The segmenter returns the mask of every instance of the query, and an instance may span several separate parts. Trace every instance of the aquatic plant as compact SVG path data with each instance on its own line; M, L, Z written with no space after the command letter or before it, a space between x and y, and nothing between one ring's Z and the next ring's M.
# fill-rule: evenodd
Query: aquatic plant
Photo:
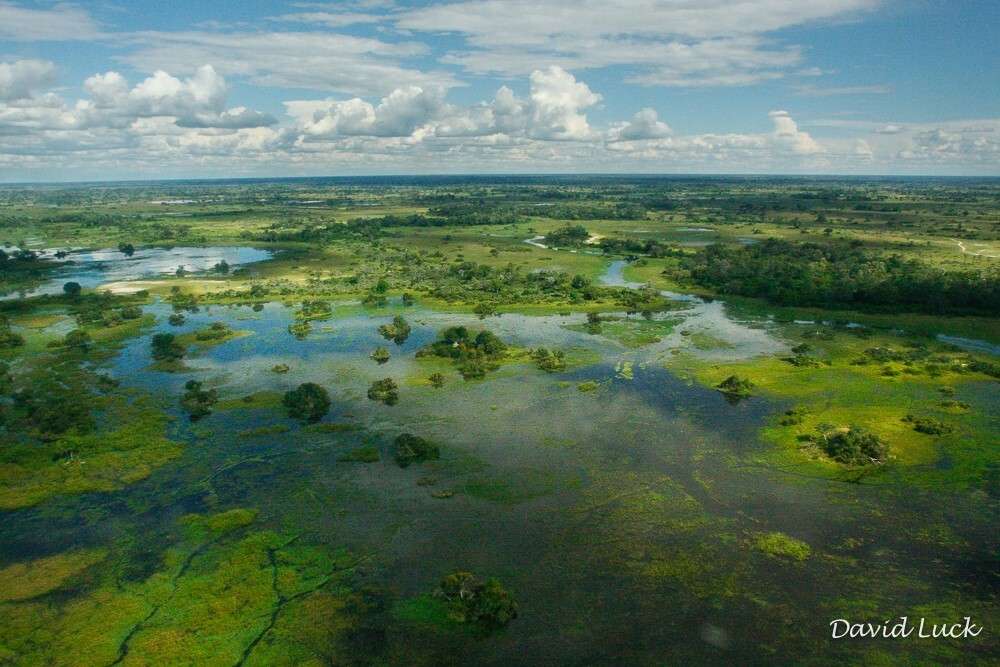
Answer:
M445 385L446 379L444 375L439 372L435 372L429 376L428 380L434 388L440 388Z
M756 535L752 543L755 549L773 558L801 561L807 560L811 554L811 549L808 544L800 540L793 538L782 532L775 531Z
M377 348L369 355L371 359L375 361L380 365L381 365L389 361L391 355L388 350L384 347L379 347Z

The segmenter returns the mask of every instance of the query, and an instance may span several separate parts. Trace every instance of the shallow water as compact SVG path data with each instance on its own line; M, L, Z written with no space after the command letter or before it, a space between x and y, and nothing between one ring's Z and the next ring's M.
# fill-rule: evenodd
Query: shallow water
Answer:
M817 650L850 651L825 642L827 618L846 599L887 611L926 601L929 588L944 596L969 584L971 573L941 564L948 549L913 539L921 527L950 525L974 556L989 551L991 513L963 497L942 504L938 496L917 489L900 496L876 485L844 484L751 463L763 447L755 435L770 414L785 407L758 397L732 405L717 392L685 381L665 370L659 358L683 341L680 330L705 330L731 346L703 353L740 357L784 349L764 322L734 320L723 303L688 296L676 331L653 345L631 351L604 337L566 329L585 322L583 315L551 316L504 315L482 319L419 307L370 309L343 302L302 341L288 334L295 310L284 305L207 307L188 315L183 327L167 325L168 305L152 304L157 326L127 344L106 369L127 388L150 392L176 417L170 436L187 443L182 458L121 492L57 498L33 509L7 513L0 525L0 562L5 563L85 545L135 540L156 554L161 537L183 514L239 507L260 508L262 525L308 535L309 540L333 549L345 546L372 559L363 579L397 600L427 593L443 575L458 569L499 577L520 601L520 618L491 637L437 637L390 624L389 636L434 664L743 664L786 662ZM546 374L529 362L503 366L481 381L465 382L451 368L443 390L416 382L442 366L413 356L442 329L455 324L488 328L512 346L586 350L588 361L562 373ZM327 387L334 403L324 422L356 425L356 430L319 434L288 418L279 407L239 408L238 399L262 391L285 391L309 380ZM190 372L168 373L150 369L149 340L152 332L191 332L218 320L247 335L189 353ZM195 377L238 403L191 424L177 405L183 384ZM807 542L818 555L801 564L775 560L747 547L755 534L779 530ZM440 442L443 460L401 469L391 460L391 440L405 430ZM401 401L392 407L369 401L364 394L372 379L397 378ZM413 330L402 346L384 340L376 330L402 312ZM377 464L344 463L338 457L361 444L373 444L383 455ZM623 262L613 262L601 282L625 286ZM390 349L391 361L379 366L367 356L378 345ZM248 436L240 432L273 424L287 427L287 432ZM430 497L435 488L457 492L447 500ZM599 383L595 392L577 390L585 380ZM424 475L438 479L431 488L416 485ZM286 374L270 370L281 362L291 367ZM893 575L872 580L872 570Z
M271 251L249 247L192 247L179 246L170 248L152 247L138 249L130 256L113 249L72 251L63 259L50 258L54 265L46 281L31 289L8 294L0 297L6 299L61 293L64 284L71 281L79 283L83 288L95 288L108 283L153 278L175 274L179 266L190 272L202 272L210 270L221 261L227 262L232 270L245 265L270 259L273 255Z

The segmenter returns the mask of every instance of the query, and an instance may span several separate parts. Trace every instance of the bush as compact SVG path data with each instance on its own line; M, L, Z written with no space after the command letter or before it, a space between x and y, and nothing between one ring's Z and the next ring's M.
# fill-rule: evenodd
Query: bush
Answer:
M392 378L384 378L373 382L368 391L367 395L370 400L380 401L388 405L394 405L398 400L398 385Z
M381 325L378 330L381 335L388 340L392 340L395 344L400 345L405 342L411 332L411 328L407 321L401 316L396 315L390 324Z
M83 352L88 351L92 340L91 336L85 331L80 329L74 329L65 335L63 343L67 348L74 349Z
M211 407L219 400L216 389L203 390L201 381L191 380L185 384L185 392L181 400L181 405L188 413L191 421L195 421L211 413Z
M821 430L819 437L819 443L821 448L830 458L841 463L849 465L868 465L885 463L888 453L888 447L877 435L853 426L849 428L829 429Z
M428 460L435 460L441 457L438 446L420 437L407 433L398 435L394 442L395 448L394 457L398 465L404 468L414 463L418 463Z
M370 358L375 361L380 365L381 365L389 361L391 355L388 350L384 347L378 347L370 354Z
M174 334L168 333L162 333L153 335L151 343L153 360L162 361L176 361L180 359L185 355L186 351L185 347L175 339Z
M505 590L498 580L492 578L482 582L471 573L459 571L443 577L436 595L447 601L449 606L449 614L455 621L476 623L488 628L501 628L517 617L518 605L509 592Z
M908 414L901 420L912 425L914 430L918 432L930 435L941 435L949 433L953 430L952 426L932 417L919 417L912 414Z
M306 421L315 422L327 414L331 403L328 392L322 387L314 383L308 382L299 385L297 389L286 392L283 398L283 405L287 408L289 416Z

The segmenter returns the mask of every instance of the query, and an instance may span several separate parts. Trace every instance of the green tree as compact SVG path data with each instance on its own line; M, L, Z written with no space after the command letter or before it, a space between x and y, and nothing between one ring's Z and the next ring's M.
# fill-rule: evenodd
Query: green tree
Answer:
M331 403L328 392L321 386L314 383L308 382L299 385L297 389L286 392L283 398L283 405L287 408L289 416L311 422L316 422L327 414Z

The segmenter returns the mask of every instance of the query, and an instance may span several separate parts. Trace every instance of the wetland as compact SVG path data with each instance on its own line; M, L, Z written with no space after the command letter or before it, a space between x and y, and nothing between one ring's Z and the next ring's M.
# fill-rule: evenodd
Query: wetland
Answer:
M985 250L1000 248L1000 187L995 180L528 178L326 179L0 188L0 293L0 664L406 664L996 664L1000 533L1000 264ZM929 641L832 640L834 619L881 624L902 615L944 625L970 616L982 634ZM954 238L986 251L963 253Z

